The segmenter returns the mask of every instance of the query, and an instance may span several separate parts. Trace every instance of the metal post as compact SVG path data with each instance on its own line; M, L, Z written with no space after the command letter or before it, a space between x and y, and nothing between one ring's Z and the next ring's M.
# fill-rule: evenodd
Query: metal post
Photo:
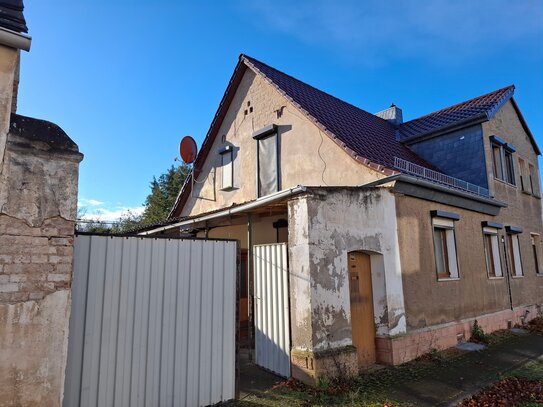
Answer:
M254 269L252 235L252 217L250 213L248 216L247 232L248 250L247 256L248 268L248 309L249 313L248 318L248 332L249 354L249 360L252 361L254 360L253 348L253 340L254 320L253 316L254 300Z

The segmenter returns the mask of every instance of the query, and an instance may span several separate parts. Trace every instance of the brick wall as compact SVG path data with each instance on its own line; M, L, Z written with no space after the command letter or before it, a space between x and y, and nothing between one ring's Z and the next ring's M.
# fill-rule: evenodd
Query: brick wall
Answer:
M0 254L0 302L10 303L31 300L41 300L47 295L61 289L66 289L70 287L72 267L74 222L58 217L48 219L39 227L31 227L22 220L0 214L0 233L1 237Z
M60 406L62 402L67 349L71 294L74 230L77 202L78 168L82 157L77 147L58 126L48 122L11 114L4 159L0 171L0 397L0 406Z

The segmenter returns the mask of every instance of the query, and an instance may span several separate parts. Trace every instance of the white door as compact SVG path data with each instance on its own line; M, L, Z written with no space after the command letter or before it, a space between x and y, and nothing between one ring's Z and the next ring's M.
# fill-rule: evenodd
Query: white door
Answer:
M286 244L277 244L257 245L253 247L254 262L255 300L255 338L256 364L282 377L290 377L290 333L288 290L287 248Z

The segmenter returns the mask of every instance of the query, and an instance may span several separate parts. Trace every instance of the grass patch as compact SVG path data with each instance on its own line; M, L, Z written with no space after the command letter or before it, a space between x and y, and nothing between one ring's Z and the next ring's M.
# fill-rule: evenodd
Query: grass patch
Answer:
M531 362L509 373L506 377L513 377L522 378L530 380L538 380L543 381L543 359L538 359Z

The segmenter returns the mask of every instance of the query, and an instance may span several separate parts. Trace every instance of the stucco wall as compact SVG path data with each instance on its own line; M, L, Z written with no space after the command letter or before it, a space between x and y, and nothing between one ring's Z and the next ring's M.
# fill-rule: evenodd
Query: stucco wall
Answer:
M405 333L404 304L396 228L395 205L394 197L387 188L359 189L337 189L312 190L312 194L289 201L289 248L292 342L295 348L317 351L352 345L349 284L348 279L348 253L352 251L365 251L371 258L375 322L378 335Z
M248 69L244 75L227 113L201 172L197 174L193 195L204 199L189 198L181 214L186 215L194 215L236 203L242 203L256 198L256 142L252 137L253 132L271 124L278 124L279 131L280 190L299 185L358 185L382 177L381 174L360 164L348 155L327 136L308 120L274 88L259 75ZM225 145L234 145L234 189L229 191L221 191L221 158L218 152Z
M543 277L536 275L530 233L543 234L541 207L541 198L521 192L518 158L522 158L538 170L537 156L510 100L497 113L493 119L482 124L486 168L490 191L494 198L507 204L496 217L402 195L397 195L398 233L400 244L408 329L414 329L500 311L510 308L506 279L488 279L486 269L481 222L487 220L507 225L520 226L524 231L519 237L524 277L510 279L513 307L543 303ZM436 276L430 210L444 210L460 214L461 218L455 225L460 281L438 281ZM491 145L489 139L492 134L515 146L514 158L516 186L494 179L492 167ZM505 273L504 249L500 241L503 268ZM499 237L505 236L505 230L500 230Z
M507 223L505 218L501 214L495 217L463 209L398 194L396 201L398 221L398 237L400 248L403 283L408 330L450 322L508 309L510 306L506 278L489 279L487 275L483 244L482 221L492 221L500 223ZM458 263L460 279L455 281L437 281L432 232L431 210L442 210L459 214L461 219L455 222L455 229ZM543 277L536 276L529 244L529 234L525 233L521 237L521 247L525 277L511 279L513 304L515 306L543 303ZM526 231L533 230L536 226L523 221ZM500 230L500 236L504 235L504 230ZM502 263L504 263L502 246Z
M9 132L3 169L0 178L0 387L0 406L60 406L63 392L65 364L67 353L68 324L70 309L70 293L72 270L74 224L76 215L78 166L82 155L73 151L49 151L46 143L21 138Z

